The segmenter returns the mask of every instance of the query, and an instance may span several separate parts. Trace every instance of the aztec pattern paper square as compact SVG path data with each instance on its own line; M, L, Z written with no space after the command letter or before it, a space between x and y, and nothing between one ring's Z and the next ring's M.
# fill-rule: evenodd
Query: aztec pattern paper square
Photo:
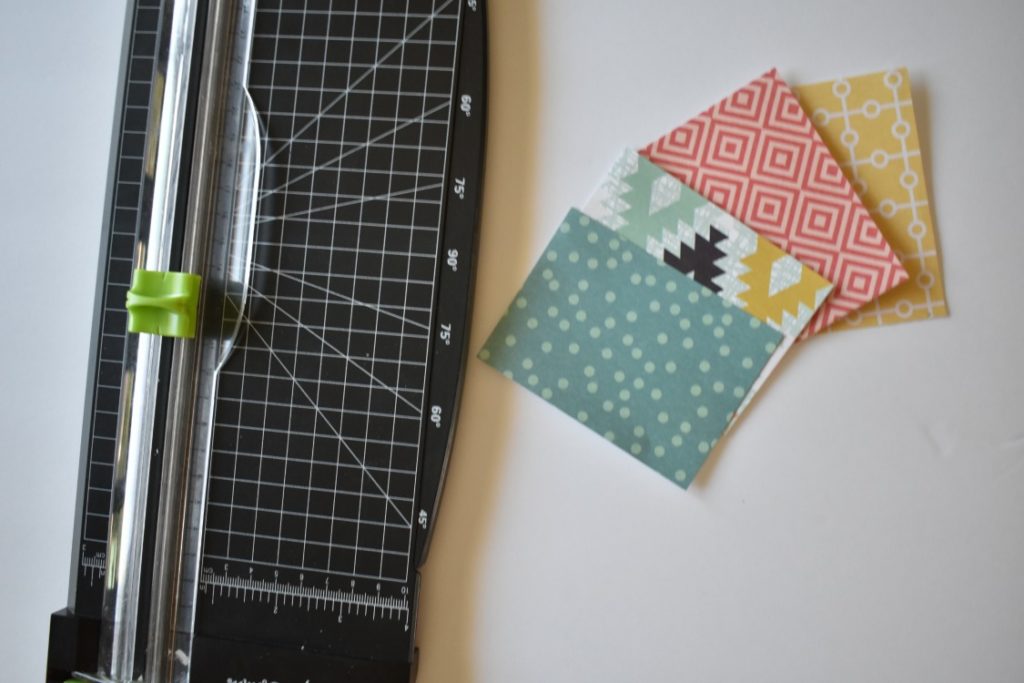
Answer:
M724 299L790 337L797 337L833 288L830 282L633 150L625 150L582 209L586 214L598 220L660 260L692 278Z
M833 294L805 328L804 337L821 330L905 281L908 275L786 84L773 69L646 147L640 153L835 284Z
M847 316L834 329L872 326L948 315L940 261L931 212L911 92L910 76L905 67L871 74L794 87L793 91L884 236L894 248L909 275L909 280Z
M687 487L742 404L762 370L783 339L781 333L733 305L577 210L570 211L478 355L480 359L682 487Z

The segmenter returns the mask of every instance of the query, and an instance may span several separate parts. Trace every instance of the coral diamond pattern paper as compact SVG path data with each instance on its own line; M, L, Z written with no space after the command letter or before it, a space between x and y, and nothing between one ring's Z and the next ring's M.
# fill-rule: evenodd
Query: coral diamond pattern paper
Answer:
M835 284L835 290L806 328L804 336L816 333L907 280L908 275L790 90L773 69L643 149L641 153Z

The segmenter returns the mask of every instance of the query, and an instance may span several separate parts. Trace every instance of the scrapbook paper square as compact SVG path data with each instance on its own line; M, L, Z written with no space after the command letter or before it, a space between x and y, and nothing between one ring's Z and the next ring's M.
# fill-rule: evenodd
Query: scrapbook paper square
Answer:
M668 265L689 276L724 299L783 333L785 337L766 364L734 416L734 421L775 369L832 289L832 284L794 258L633 150L625 150L585 206L583 210Z
M835 284L833 294L809 323L802 336L814 334L905 281L908 275L786 84L773 69L649 145L640 153Z
M479 354L482 360L679 485L687 487L751 389L761 371L783 339L781 334L676 270L665 265L603 225L574 209L569 213Z
M668 265L685 274L731 303L788 336L797 337L832 290L832 284L818 274L633 150L626 150L620 156L582 210Z
M897 253L909 275L909 280L852 313L837 324L834 329L873 326L948 315L941 269L911 94L910 76L905 68L793 87L794 93L884 236Z

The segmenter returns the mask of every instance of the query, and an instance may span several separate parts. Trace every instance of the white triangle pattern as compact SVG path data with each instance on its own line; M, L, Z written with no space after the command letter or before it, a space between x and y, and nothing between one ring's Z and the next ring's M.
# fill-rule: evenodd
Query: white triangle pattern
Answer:
M826 300L833 291L833 286L829 286L825 287L819 288L815 294L815 300L816 308L820 307L822 303Z
M779 258L772 263L769 284L769 296L773 296L791 287L796 285L800 282L803 270L803 266L795 259L790 256L786 255Z
M778 322L769 320L769 324L774 328L789 336L794 337L800 334L815 311L811 309L803 302L799 302L797 315L791 314L788 310L784 310L782 316L782 320Z
M632 206L622 197L632 189L629 184L618 178L609 178L597 190L586 208L595 218L614 230L618 230L629 223L623 216Z
M651 185L651 193L649 207L649 215L653 215L658 212L674 204L680 200L682 191L681 184L674 177L667 175L663 175L654 181Z
M628 225L628 220L623 216L634 207L623 198L634 189L626 180L639 171L639 156L635 153L621 155L617 158L605 180L598 188L588 202L585 211L604 224L617 231Z

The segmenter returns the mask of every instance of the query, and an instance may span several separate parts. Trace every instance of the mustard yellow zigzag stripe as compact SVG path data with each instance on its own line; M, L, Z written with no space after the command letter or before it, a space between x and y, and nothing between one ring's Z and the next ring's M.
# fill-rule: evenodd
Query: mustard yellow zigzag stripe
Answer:
M785 313L795 318L800 317L802 304L811 313L820 305L819 293L822 298L831 288L831 283L823 277L806 267L800 268L801 276L800 281L771 295L770 287L773 265L778 260L791 258L764 240L758 239L756 251L744 258L742 262L749 270L738 278L750 288L739 296L746 302L745 310L752 315L776 326L782 326Z

